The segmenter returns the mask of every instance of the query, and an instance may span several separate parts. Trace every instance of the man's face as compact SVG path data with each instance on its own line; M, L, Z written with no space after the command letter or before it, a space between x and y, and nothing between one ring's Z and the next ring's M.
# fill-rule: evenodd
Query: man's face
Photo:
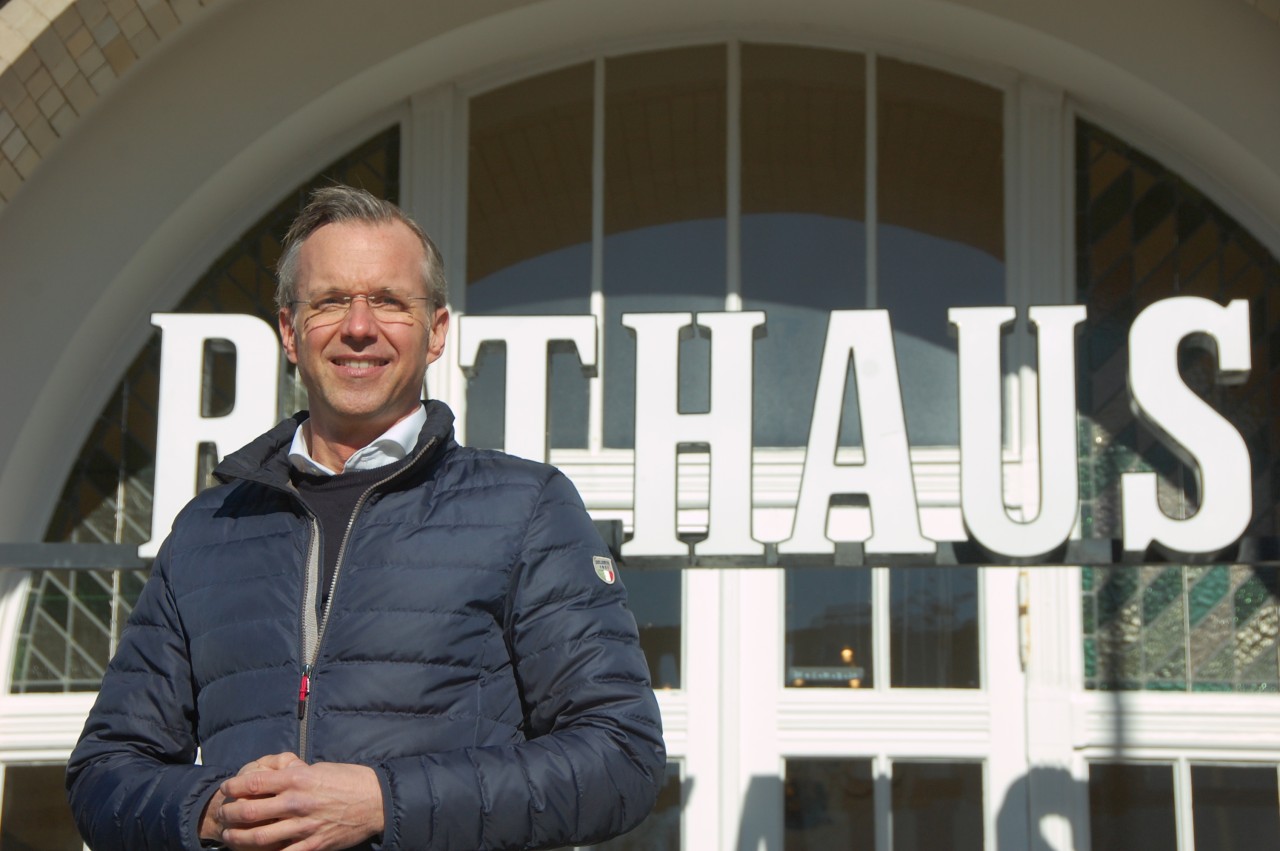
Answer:
M417 299L408 302L411 316L390 322L385 314L371 308L365 299L354 299L344 314L317 316L305 303L280 310L279 325L285 350L309 394L312 428L330 439L367 442L413 411L419 402L425 370L443 351L448 321L447 309L430 307L421 273L425 250L411 230L400 222L386 224L338 223L325 225L306 238L299 252L295 301L310 302L322 296L386 295Z

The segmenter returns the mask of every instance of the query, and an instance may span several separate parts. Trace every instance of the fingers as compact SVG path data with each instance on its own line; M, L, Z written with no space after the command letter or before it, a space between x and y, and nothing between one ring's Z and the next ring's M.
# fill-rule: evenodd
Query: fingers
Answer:
M366 766L323 763L308 765L290 754L280 754L250 762L238 775L223 782L220 791L226 796L213 816L222 829L220 839L234 849L267 849L295 851L317 851L352 847L383 830L382 788L374 771Z
M261 757L247 764L239 770L238 776L255 771L268 770L280 770L307 764L295 754L286 752Z
M296 787L298 780L297 773L306 769L308 765L293 754L280 754L267 757L263 757L248 764L234 777L223 782L221 789L224 795L235 799L275 795L287 789Z
M221 833L221 842L233 851L250 851L281 851L303 838L304 834L300 833L301 825L291 822L277 822L275 823L244 828L228 828Z

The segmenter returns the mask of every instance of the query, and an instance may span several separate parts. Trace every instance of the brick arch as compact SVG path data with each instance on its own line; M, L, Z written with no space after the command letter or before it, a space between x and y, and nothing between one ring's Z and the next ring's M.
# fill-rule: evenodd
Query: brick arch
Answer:
M102 97L142 58L220 0L0 0L0 210L79 120Z
M180 29L224 0L0 0L0 211L76 123L131 67ZM1280 3L1275 0L1239 0L1272 23L1280 26Z

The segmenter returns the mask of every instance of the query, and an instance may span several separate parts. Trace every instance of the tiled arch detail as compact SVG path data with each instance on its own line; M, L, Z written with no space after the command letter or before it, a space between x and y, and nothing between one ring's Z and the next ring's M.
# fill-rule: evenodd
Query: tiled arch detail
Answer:
M156 48L163 40L222 0L0 0L0 210L88 109L117 83L137 61Z

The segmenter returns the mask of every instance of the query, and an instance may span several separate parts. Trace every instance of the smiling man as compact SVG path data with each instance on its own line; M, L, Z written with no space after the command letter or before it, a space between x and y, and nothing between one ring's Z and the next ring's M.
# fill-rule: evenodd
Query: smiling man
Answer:
M174 522L68 766L68 789L81 831L93 849L230 847L305 850L360 847L442 849L528 848L596 842L630 829L651 810L665 767L660 721L622 584L572 485L554 468L455 444L448 407L420 400L425 370L443 351L449 321L440 256L431 241L396 206L340 185L316 191L286 237L277 295L283 347L308 391L310 407L227 458L214 472L224 484L200 494Z

